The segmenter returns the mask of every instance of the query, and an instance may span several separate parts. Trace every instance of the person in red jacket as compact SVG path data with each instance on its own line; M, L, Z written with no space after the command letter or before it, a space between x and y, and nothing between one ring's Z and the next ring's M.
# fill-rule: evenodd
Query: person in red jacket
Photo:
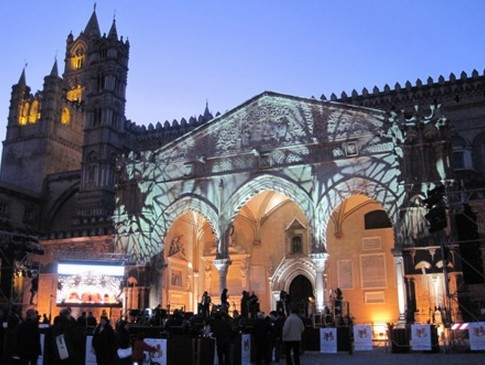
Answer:
M152 353L154 353L158 351L158 347L151 346L144 341L144 334L140 332L137 336L137 338L134 343L133 348L133 352L132 359L134 363L138 363L139 365L143 364L144 356L144 352L146 351Z

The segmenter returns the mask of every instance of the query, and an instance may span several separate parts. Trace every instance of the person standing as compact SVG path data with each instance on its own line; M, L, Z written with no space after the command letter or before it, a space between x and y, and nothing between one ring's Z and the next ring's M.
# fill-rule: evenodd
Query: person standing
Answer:
M204 291L201 301L201 305L202 313L203 318L207 318L209 316L210 308L211 298L207 291Z
M114 362L115 349L114 340L114 330L110 324L109 319L105 316L101 316L99 325L95 329L93 335L92 342L92 346L96 359L97 365L112 365Z
M264 361L264 364L269 364L268 357L269 348L270 340L270 333L271 329L269 321L265 316L263 312L258 312L255 322L254 322L252 334L254 341L256 356L256 360L255 365L261 365Z
M282 331L283 325L285 320L283 312L272 311L270 312L271 324L270 345L268 354L269 362L271 362L273 357L273 350L274 354L275 363L279 363L281 353L282 345Z
M52 328L52 348L55 355L53 362L55 365L59 364L79 365L84 364L85 336L82 328L79 327L76 320L72 318L70 308L64 308L61 311L59 316L54 320L54 324ZM65 354L61 349L65 347L68 350Z
M17 335L16 352L19 357L21 365L37 365L38 358L42 352L41 350L40 333L38 326L39 320L37 312L33 309L29 309L26 313L26 319L19 325Z
M216 347L219 365L232 365L231 356L231 345L233 337L235 333L235 328L233 323L231 319L227 313L223 312L217 312L211 325L212 331L216 340Z
M227 288L224 288L221 294L221 311L228 313L229 308L229 304L228 299L229 297Z
M130 337L128 329L129 325L127 321L122 320L117 324L117 328L115 334L115 339L116 349L126 349L131 348L131 344ZM117 353L115 356L115 364L122 365L132 365L132 356L130 355L121 359Z
M92 328L96 327L97 323L97 321L95 317L94 317L92 312L89 312L87 317L86 318L86 323L87 327L91 327Z
M287 317L283 325L282 334L282 339L285 347L286 365L300 365L300 346L303 332L305 328L304 324L300 317L298 316L298 312L296 308L292 308L291 314ZM293 353L293 362L292 359L292 351Z
M244 290L242 293L241 304L241 316L245 318L248 318L249 316L249 294L248 292Z
M3 358L0 361L1 365L9 365L14 363L13 357L19 357L16 353L16 347L18 330L19 326L22 321L20 314L20 312L16 306L12 306L12 307L4 320L7 324L4 330L3 354Z

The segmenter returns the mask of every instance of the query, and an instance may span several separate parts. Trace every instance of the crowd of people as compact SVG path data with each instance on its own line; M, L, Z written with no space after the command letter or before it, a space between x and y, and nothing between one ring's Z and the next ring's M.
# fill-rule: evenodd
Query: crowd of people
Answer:
M280 299L277 303L276 310L270 312L268 316L260 310L258 298L254 292L243 291L240 300L240 314L234 303L230 305L228 289L223 289L220 299L220 305L212 305L212 300L208 293L204 291L200 304L200 312L204 321L203 336L215 337L218 362L221 365L231 364L231 349L237 334L242 332L251 333L256 365L275 363L279 363L283 348L286 359L286 364L294 365L300 365L299 355L301 348L301 340L305 325L301 317L300 308L296 307L291 308L291 300L289 294L283 291L280 294ZM170 320L165 324L170 327Z
M8 314L1 316L5 325L1 326L0 339L0 363L6 365L37 365L40 356L44 356L44 363L55 365L85 365L86 338L88 334L92 335L91 349L98 365L132 365L134 361L142 362L145 351L156 352L157 348L148 345L144 340L143 333L138 333L135 339L130 333L128 320L118 320L114 327L104 311L100 317L98 322L92 313L83 313L77 318L72 317L71 308L63 308L50 325L47 315L40 316L38 312L33 309L28 309L25 314L25 318L13 307ZM120 355L118 349L129 349L129 356ZM41 332L45 333L44 347L41 349ZM43 327L47 329L43 332Z
M98 365L130 365L134 362L142 363L145 352L153 353L158 350L144 341L145 335L143 328L151 327L157 330L160 336L183 334L189 336L214 338L216 342L216 353L219 365L232 364L234 344L239 334L251 332L253 351L257 365L263 364L278 363L282 354L286 355L286 363L298 365L301 338L305 326L297 310L293 310L291 314L285 306L278 308L267 315L260 310L257 295L243 291L241 298L240 313L235 308L231 310L228 291L223 290L220 305L212 305L210 297L206 291L202 296L198 313L187 313L179 309L169 313L158 306L154 309L149 317L144 317L140 320L127 317L118 319L113 324L104 311L98 320L90 313L83 312L75 319L70 308L63 308L50 325L48 316L40 316L33 308L26 311L24 319L14 308L4 319L6 325L3 329L1 363L6 365L15 364L29 365L37 363L38 358L42 355L47 363L55 365L67 364L80 365L85 363L86 346L90 346ZM41 349L39 324L44 322L46 327L44 345ZM86 343L86 335L92 336L91 344Z

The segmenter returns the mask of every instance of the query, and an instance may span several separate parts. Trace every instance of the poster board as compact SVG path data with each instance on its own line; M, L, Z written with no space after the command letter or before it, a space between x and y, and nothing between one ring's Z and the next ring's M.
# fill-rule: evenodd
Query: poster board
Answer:
M321 328L320 331L320 352L323 353L337 353L337 330L336 328L332 328L326 327L328 328Z
M45 345L45 334L41 332L40 337L41 353L38 358L37 361L37 365L43 365L44 361ZM40 329L40 324L39 327Z
M353 325L354 351L367 351L373 349L372 336L372 330L371 325Z
M481 350L485 350L485 322L471 322L468 326L469 336L470 350L475 351Z
M156 347L157 351L152 355L152 362L157 363L161 365L167 365L167 339L149 338L145 338L144 341L151 346ZM142 365L149 364L150 364L149 360L148 362L144 362L144 364Z
M86 336L86 341L85 360L85 364L88 365L97 365L96 358L94 353L92 349L92 342L93 336Z
M241 365L250 365L251 363L251 339L250 334L242 334L241 337Z
M411 324L411 349L414 351L431 351L432 349L431 330L431 326L426 324Z

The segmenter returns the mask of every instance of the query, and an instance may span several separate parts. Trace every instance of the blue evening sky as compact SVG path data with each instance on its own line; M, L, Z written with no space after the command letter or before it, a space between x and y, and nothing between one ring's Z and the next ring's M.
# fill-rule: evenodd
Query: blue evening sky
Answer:
M351 0L343 1L309 0L96 0L96 11L101 31L107 33L115 16L119 36L129 39L131 45L129 65L126 117L140 125L201 115L208 100L210 112L225 112L266 90L305 97L349 93L354 89L360 92L364 87L371 91L376 84L381 91L387 83L393 88L397 81L402 85L408 80L414 83L419 77L424 83L430 75L435 81L442 74L447 80L450 73L472 72L475 68L483 75L485 63L485 0ZM41 0L1 0L0 8L0 140L4 139L12 84L17 82L25 63L27 82L34 92L42 87L43 79L50 71L56 56L61 74L64 68L65 40L71 30L76 38L84 28L93 11L94 1Z

